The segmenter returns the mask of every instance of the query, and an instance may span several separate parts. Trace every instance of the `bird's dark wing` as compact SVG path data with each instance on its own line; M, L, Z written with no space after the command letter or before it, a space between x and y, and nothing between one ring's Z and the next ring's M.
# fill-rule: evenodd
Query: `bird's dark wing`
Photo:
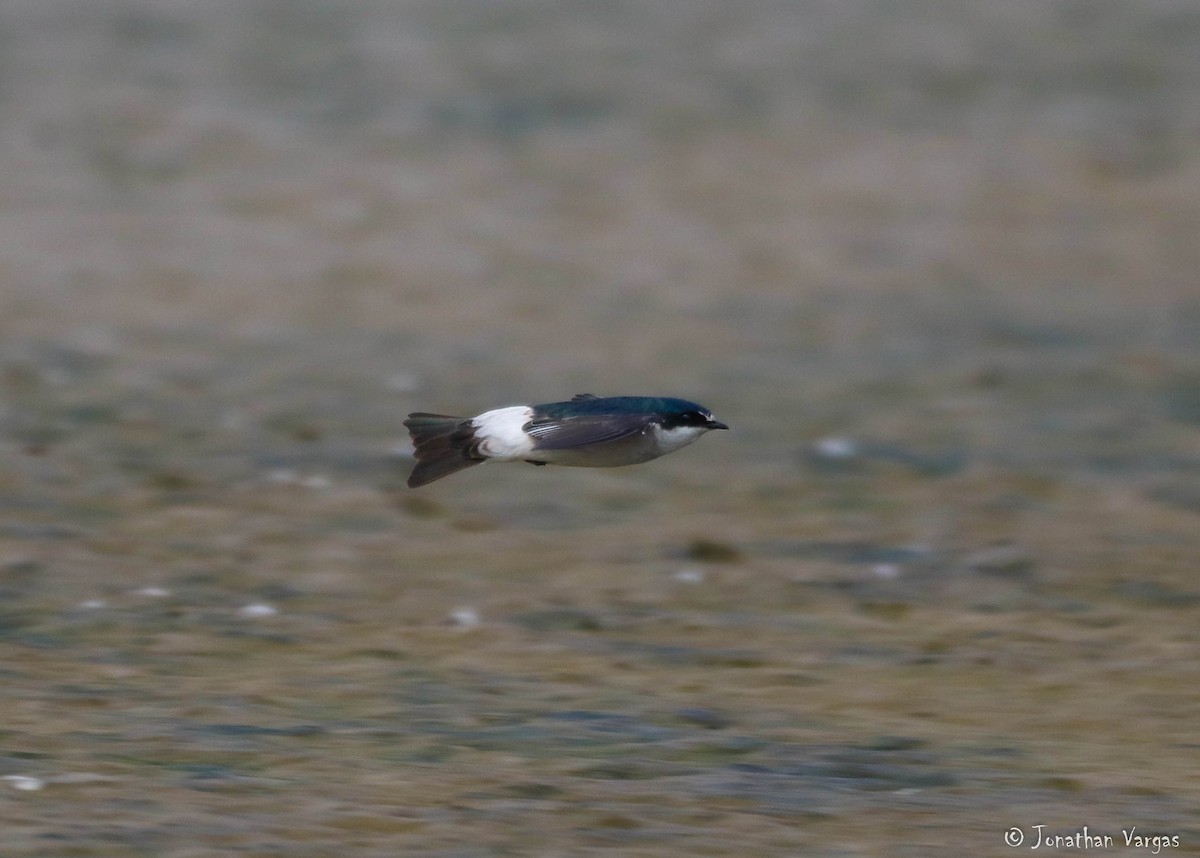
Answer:
M612 442L646 432L650 426L659 421L658 415L643 413L627 414L595 414L556 418L535 419L524 425L523 429L535 439L536 449L545 450L562 450Z

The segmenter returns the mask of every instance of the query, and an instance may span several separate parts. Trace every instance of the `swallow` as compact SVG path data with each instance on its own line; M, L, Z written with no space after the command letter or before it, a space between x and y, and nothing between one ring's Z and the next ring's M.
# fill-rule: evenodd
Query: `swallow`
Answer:
M407 483L413 489L487 461L523 461L531 464L582 467L616 467L647 462L688 445L709 431L730 429L707 409L691 401L676 398L633 396L600 397L582 393L567 401L502 407L468 418L422 412L412 412L404 422L411 435L416 463Z

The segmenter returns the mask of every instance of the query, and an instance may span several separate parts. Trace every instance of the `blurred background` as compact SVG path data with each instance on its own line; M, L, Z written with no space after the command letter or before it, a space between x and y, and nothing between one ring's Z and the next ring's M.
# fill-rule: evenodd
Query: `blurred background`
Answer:
M950 855L1001 847L1005 830L1179 835L1184 852L1196 848L1200 498L1200 10L1191 0L626 2L305 0L18 0L0 5L0 456L0 813L9 855L308 855L705 854ZM700 401L734 429L638 469L479 468L413 493L403 487L411 456L400 422L412 409L465 414L581 393L674 395Z

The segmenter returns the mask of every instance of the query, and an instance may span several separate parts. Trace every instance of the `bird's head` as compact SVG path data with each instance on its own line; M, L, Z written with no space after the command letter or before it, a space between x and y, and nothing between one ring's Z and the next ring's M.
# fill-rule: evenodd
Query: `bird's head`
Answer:
M713 430L717 429L728 430L728 425L716 419L711 411L693 402L675 399L666 399L662 411L664 428L673 428L688 427L706 430Z

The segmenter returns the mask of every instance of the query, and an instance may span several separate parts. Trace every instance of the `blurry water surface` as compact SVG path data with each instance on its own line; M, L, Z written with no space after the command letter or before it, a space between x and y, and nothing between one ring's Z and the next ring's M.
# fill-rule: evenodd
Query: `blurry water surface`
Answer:
M0 6L0 496L0 811L7 855L312 855L711 854L950 855L1003 852L1005 831L1108 834L1179 835L1178 851L1196 850L1197 563L1200 542L1200 8L1191 2L585 2L51 1ZM410 493L401 420L410 409L464 413L584 392L668 394L700 400L734 428L644 468L604 471L487 466Z

